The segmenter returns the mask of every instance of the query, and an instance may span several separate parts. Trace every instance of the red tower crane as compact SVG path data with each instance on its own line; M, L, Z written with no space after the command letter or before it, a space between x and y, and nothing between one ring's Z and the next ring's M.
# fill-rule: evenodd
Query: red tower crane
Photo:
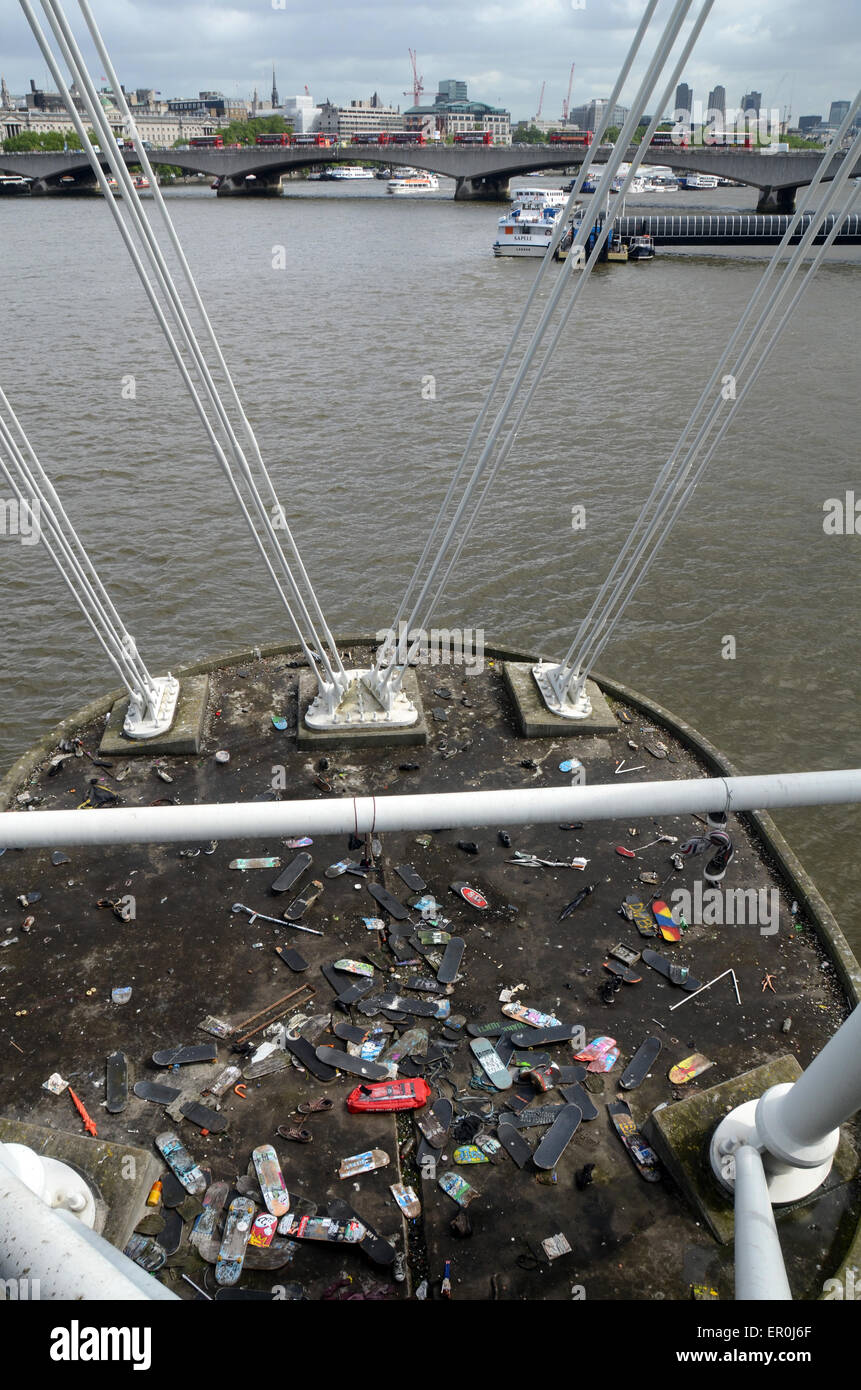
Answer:
M567 96L563 103L562 114L562 118L564 122L568 121L571 94L573 86L575 64L572 62L570 73L569 84Z
M414 107L421 105L421 98L424 91L423 82L423 77L418 74L417 67L417 52L409 48L409 52L413 75L413 85L411 91L406 91L402 94L406 96L412 95Z

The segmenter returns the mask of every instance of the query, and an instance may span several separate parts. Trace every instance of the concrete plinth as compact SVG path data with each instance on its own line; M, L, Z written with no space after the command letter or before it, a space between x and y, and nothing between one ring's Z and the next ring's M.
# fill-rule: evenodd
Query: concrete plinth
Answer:
M712 1173L708 1160L708 1144L715 1126L733 1109L744 1102L757 1099L773 1085L796 1082L803 1070L793 1055L785 1054L712 1088L694 1094L653 1113L642 1129L689 1202L706 1223L718 1241L725 1244L734 1239L734 1212L732 1200ZM842 1136L828 1179L806 1201L812 1201L852 1178L858 1170L858 1157L848 1140Z
M175 716L170 729L165 733L150 739L140 740L128 738L122 733L129 702L127 696L115 703L99 747L99 753L104 756L196 755L200 750L209 691L209 675L182 676Z
M532 670L534 663L505 662L503 668L504 682L514 702L518 728L521 735L528 738L541 737L559 738L583 734L594 735L615 733L619 726L606 698L594 682L587 679L586 690L592 704L592 714L584 719L570 720L554 714L548 710L538 689Z
M768 187L760 190L760 197L755 210L757 214L793 214L796 210L796 202L797 188L792 186Z
M145 1210L145 1200L153 1183L164 1170L164 1164L156 1154L131 1145L94 1139L84 1135L0 1117L0 1142L26 1145L38 1154L66 1163L83 1175L101 1198L95 1231L118 1250L124 1248ZM72 1105L67 1097L59 1097L58 1104Z
M309 706L318 693L317 680L309 670L300 672L298 689L297 747L322 750L345 747L380 747L422 745L428 743L428 731L415 671L408 668L403 683L403 691L418 710L418 719L414 725L399 728L385 725L348 726L335 730L314 730L307 727L303 719Z

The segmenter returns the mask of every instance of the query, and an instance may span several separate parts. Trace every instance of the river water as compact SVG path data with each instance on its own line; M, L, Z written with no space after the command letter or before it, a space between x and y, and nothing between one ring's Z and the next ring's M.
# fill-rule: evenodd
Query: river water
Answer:
M492 258L497 206L454 202L445 180L438 195L392 199L378 180L355 185L290 182L281 200L218 199L204 186L169 191L171 212L331 625L336 632L387 627L538 263ZM745 773L846 767L858 764L861 534L826 535L823 504L860 488L857 327L861 258L851 249L833 252L727 435L700 487L613 637L599 668L653 696L707 734ZM3 384L152 670L293 634L241 522L101 199L1 201ZM560 655L644 499L762 272L763 256L746 248L724 254L664 253L648 264L597 267L447 593L438 624L482 627L491 638ZM117 681L41 547L0 535L4 597L0 609L0 773L39 733ZM779 814L781 827L861 951L861 893L855 859L861 816L856 807ZM749 189L642 196L627 209L751 210ZM585 529L571 529L575 506L585 507Z

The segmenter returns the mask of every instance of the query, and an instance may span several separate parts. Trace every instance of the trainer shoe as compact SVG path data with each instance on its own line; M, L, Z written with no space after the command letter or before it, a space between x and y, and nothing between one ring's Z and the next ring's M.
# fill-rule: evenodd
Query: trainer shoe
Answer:
M709 883L716 883L721 881L725 875L727 867L734 854L734 846L729 837L722 832L713 832L713 843L720 844L717 852L704 868L703 876Z

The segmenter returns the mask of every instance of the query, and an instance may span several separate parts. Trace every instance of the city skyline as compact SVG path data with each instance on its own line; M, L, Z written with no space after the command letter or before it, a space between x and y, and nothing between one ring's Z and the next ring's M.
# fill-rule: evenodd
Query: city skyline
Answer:
M406 109L413 104L408 47L416 49L427 102L446 78L466 81L474 98L511 110L512 122L536 115L542 82L546 83L542 116L556 120L566 96L571 59L576 63L571 106L608 96L643 6L630 0L603 0L600 7L585 0L530 0L510 15L486 4L467 11L448 0L439 0L432 11L404 12L399 0L379 0L340 11L337 31L319 21L335 5L283 0L214 0L206 7L210 25L201 31L198 6L190 0L129 0L120 8L96 1L96 14L125 87L157 87L163 97L182 97L213 88L247 101L254 89L268 101L274 64L282 100L310 88L317 104L328 98L340 104L378 92L384 102ZM744 92L761 91L763 108L791 109L792 124L802 115L829 111L832 103L853 98L859 57L859 28L852 0L822 0L813 15L803 0L718 0L681 80L704 100L711 88L724 87L728 108L740 105ZM13 6L4 17L0 49L0 68L12 93L23 94L34 77L38 87L46 86L45 68L21 13ZM76 7L69 3L67 14L79 30ZM635 71L621 102L634 91ZM451 13L452 24L441 23L442 11ZM166 37L176 35L172 48L165 48Z

